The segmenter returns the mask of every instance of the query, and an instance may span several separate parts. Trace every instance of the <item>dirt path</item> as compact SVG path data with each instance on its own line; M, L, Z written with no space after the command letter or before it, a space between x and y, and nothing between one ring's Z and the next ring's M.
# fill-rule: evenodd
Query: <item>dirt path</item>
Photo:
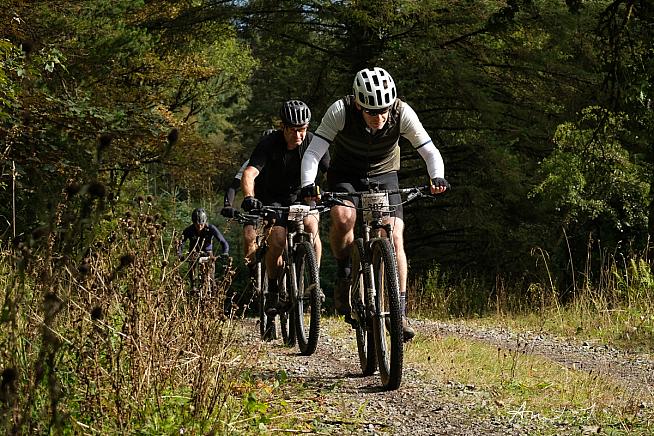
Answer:
M353 335L336 319L326 318L318 350L312 357L299 356L295 349L287 349L277 342L262 344L260 363L266 377L277 377L282 370L290 382L282 388L288 390L285 400L296 403L296 409L306 414L306 421L293 432L325 434L469 435L581 434L600 430L593 428L567 427L563 424L537 417L525 418L519 409L513 413L499 412L490 394L472 387L431 380L415 366L406 364L401 389L391 392L380 392L378 375L361 377ZM635 355L610 348L585 344L578 345L540 335L516 335L508 331L474 329L460 325L428 321L415 321L414 325L420 334L438 337L442 335L457 335L512 349L516 347L528 353L539 355L568 366L611 376L637 395L645 392L650 399L654 386L654 361L645 355ZM254 321L246 319L248 341L258 342Z

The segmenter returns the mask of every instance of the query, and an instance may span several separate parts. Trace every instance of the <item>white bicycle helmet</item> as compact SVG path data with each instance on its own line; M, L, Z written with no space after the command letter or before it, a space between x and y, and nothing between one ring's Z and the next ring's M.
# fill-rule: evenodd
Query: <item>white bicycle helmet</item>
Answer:
M392 105L397 97L396 88L393 79L387 71L379 67L375 67L372 69L363 69L356 74L353 84L353 92L357 103L367 109L384 109Z

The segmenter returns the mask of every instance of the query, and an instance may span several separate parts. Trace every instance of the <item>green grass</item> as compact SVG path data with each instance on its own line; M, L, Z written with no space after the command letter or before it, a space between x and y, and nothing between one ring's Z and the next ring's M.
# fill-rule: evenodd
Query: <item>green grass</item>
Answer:
M465 320L466 324L484 326L502 326L517 332L543 332L581 342L585 341L617 347L638 352L644 352L648 353L654 351L654 312L648 308L610 308L604 305L599 306L593 302L579 302L561 308L548 308L537 312L506 314L497 314Z
M404 360L421 368L427 378L487 393L495 408L509 417L531 419L535 417L545 420L568 425L598 425L602 427L646 432L654 430L654 416L651 411L641 408L642 404L651 402L654 398L650 395L635 395L612 381L609 373L603 374L589 373L583 370L571 368L541 357L530 355L524 350L512 351L469 339L454 337L427 337L419 334L408 348Z

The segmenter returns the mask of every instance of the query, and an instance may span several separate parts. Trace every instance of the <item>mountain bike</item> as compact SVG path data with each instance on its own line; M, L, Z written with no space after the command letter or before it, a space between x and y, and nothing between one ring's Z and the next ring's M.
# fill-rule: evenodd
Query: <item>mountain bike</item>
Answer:
M315 352L319 340L321 308L324 297L320 287L318 266L313 241L313 235L305 231L304 220L308 218L317 217L322 206L318 208L300 204L284 207L269 207L279 213L287 214L287 224L286 245L282 255L284 260L283 275L286 291L290 299L290 318L293 322L298 346L301 355L309 356Z
M368 191L346 192L323 192L322 202L332 206L355 207L350 204L343 203L343 199L357 197L359 201L358 211L359 235L353 242L351 252L351 282L350 293L351 319L347 319L355 331L360 365L364 375L373 375L378 366L384 390L395 390L401 385L403 364L403 334L399 287L399 277L396 257L392 239L392 224L384 221L395 205L389 205L389 196L394 194L407 195L407 203L419 197L426 197L430 189L426 186L390 190L380 190L372 186Z
M277 309L282 321L282 336L286 345L293 346L296 340L301 355L308 356L313 354L316 350L320 333L320 314L322 303L324 299L318 276L318 265L313 244L313 236L304 230L304 220L319 213L318 208L312 208L306 205L297 204L289 206L266 206L259 210L253 210L249 213L257 215L275 214L279 217L285 214L287 219L286 232L286 243L282 253L283 265L279 282L279 303ZM287 329L288 338L283 337L286 324L284 316L291 325Z

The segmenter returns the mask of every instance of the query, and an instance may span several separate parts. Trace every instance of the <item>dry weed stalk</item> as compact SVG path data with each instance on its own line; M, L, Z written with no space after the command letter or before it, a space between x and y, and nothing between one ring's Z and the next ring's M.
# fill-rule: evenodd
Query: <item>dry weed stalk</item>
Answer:
M164 232L166 224L159 216L148 210L127 214L107 236L86 246L79 257L72 248L73 237L68 231L80 232L85 223L72 223L64 232L51 227L45 232L42 246L36 241L6 250L0 263L3 285L0 295L3 301L0 340L1 371L0 408L0 428L10 433L19 434L69 431L113 433L124 432L168 422L173 426L194 425L202 431L216 430L216 422L226 422L232 386L240 369L233 361L245 366L248 358L234 359L235 323L223 313L222 301L234 271L227 271L216 301L200 301L187 297L183 279L169 263L173 250Z

